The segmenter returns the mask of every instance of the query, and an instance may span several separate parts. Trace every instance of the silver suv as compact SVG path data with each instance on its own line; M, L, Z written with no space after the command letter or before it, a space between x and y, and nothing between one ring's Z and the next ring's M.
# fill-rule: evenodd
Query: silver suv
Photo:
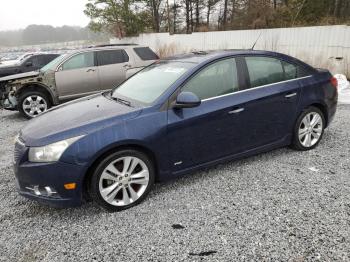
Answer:
M4 108L10 110L19 110L22 114L28 118L32 118L44 112L52 106L60 104L60 103L113 88L138 71L154 62L158 57L150 48L136 45L104 45L71 52L60 56L42 68L38 71L21 74L0 78L0 99Z

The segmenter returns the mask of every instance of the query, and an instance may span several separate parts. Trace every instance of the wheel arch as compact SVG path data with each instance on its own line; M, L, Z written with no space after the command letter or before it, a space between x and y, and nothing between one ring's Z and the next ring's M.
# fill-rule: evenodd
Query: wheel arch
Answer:
M46 94L50 100L51 105L56 105L57 103L57 102L53 93L48 87L42 84L38 83L29 83L24 85L16 92L16 96L17 98L19 97L24 93L30 91L38 91L42 92Z
M158 166L157 159L153 151L147 147L146 146L135 143L127 143L125 144L117 145L107 149L101 151L88 167L85 173L85 175L82 182L83 196L86 199L90 200L89 190L88 189L90 180L93 173L93 172L97 166L103 159L109 155L118 151L130 149L139 151L145 154L149 157L153 164L155 172L155 180L157 181L159 177L159 170Z
M328 125L328 111L326 105L316 102L318 103L313 103L311 104L307 107L305 108L311 107L315 107L322 111L326 124L325 122L325 129Z

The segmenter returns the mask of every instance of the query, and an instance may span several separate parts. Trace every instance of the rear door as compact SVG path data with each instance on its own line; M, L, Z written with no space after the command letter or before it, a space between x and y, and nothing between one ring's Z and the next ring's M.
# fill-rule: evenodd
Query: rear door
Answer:
M296 67L289 63L274 57L260 56L245 56L246 66L246 76L248 83L248 88L237 96L240 101L239 109L241 109L240 116L241 129L246 130L244 136L242 136L242 141L246 146L243 150L247 150L275 143L279 143L288 138L292 131L296 116L296 110L300 95L300 85L296 73Z
M60 99L71 99L87 95L92 94L100 90L99 85L98 68L95 62L95 56L94 51L87 52L76 54L71 57L67 60L60 66L55 74L55 78L56 84Z
M118 85L126 79L126 69L131 66L130 63L130 59L127 53L122 49L117 50L105 50L97 51L96 55L99 69L99 73L100 89L103 90L109 90Z

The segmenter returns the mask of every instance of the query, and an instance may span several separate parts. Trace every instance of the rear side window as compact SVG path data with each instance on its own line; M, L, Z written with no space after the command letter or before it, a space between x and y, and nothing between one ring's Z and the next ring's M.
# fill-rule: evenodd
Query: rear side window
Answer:
M183 88L183 91L187 91L192 92L198 96L201 100L228 94L233 93L239 90L237 71L236 63L234 58L229 58L231 59L227 59L213 63L202 70L191 79L187 82Z
M284 73L281 61L277 59L269 57L261 57L256 56L252 57L245 57L248 69L251 87L256 87L270 84L278 82L284 81Z
M296 65L283 61L282 60L283 69L284 67L285 76L285 80L289 80L306 76L310 75L304 68L298 65Z
M150 48L146 47L136 47L138 48L134 48L135 53L140 57L140 59L145 61L148 60L155 60L159 59L158 55L153 52Z
M64 63L62 67L63 70L70 70L84 68L89 67L93 67L94 65L94 53L92 52L85 52L87 53L82 53L74 56Z
M127 62L129 61L129 57L128 56L124 50L107 50L103 51L98 51L97 54L98 65L101 66L107 65L116 64Z

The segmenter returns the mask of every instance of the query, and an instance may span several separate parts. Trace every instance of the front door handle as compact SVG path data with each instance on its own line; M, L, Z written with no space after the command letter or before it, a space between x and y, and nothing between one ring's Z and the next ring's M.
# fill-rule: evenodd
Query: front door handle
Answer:
M127 64L122 67L126 68L131 68L131 65L129 64Z
M236 114L241 112L244 111L244 108L236 108L228 112L230 114Z
M95 69L91 69L91 68L86 71L87 72L95 72Z
M289 98L293 97L297 95L296 91L295 93L287 93L289 94L285 95L285 98Z

